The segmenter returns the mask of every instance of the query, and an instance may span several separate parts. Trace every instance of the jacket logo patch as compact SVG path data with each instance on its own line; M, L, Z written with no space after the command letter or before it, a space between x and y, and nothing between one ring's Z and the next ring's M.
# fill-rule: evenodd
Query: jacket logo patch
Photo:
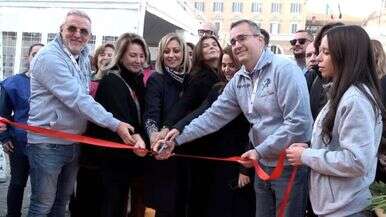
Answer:
M268 87L271 82L270 78L268 78L264 80L263 85L263 89Z
M244 84L239 84L236 86L238 89L243 88L249 88L251 85L248 83Z

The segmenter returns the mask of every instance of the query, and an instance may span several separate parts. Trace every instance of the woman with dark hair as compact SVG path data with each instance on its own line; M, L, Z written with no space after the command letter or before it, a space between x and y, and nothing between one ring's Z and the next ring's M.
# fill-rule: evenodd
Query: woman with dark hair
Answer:
M253 217L255 214L255 196L253 187L250 183L254 175L252 171L235 165L220 163L216 163L210 162L213 167L213 174L211 174L212 179L209 192L207 192L210 207L205 216L216 217L214 216L229 217L236 217L240 216L247 217ZM212 146L216 146L216 151L211 154L219 157L228 157L243 154L245 151L250 149L248 136L249 124L243 115L239 115L236 119L232 121L210 137ZM209 108L222 92L227 83L241 67L240 64L233 54L230 46L226 46L223 51L221 66L221 71L226 80L216 83L211 90L206 99L199 108L178 122L165 138L165 140L172 140L194 119L201 115Z
M114 54L115 48L113 44L108 43L98 47L95 51L95 53L91 61L92 67L94 71L91 75L90 92L90 96L91 94L94 98L100 80L102 79L104 75L103 71L103 67L106 67L107 65L111 60Z
M309 93L310 91L310 102L312 115L314 120L327 101L326 92L323 86L326 82L320 74L319 70L318 69L316 70L312 70L312 72L307 74L306 75L307 84L309 84L310 88ZM338 23L329 23L323 26L319 31L315 38L314 42L313 42L315 50L316 57L319 53L319 47L322 39L325 35L328 30L334 27L339 26L343 26L344 24L340 22L336 22Z
M164 126L170 129L173 125L199 106L205 100L214 84L220 81L225 81L225 77L220 73L220 58L222 55L222 49L217 39L213 36L203 36L195 47L193 53L193 59L191 73L189 77L185 82L187 82L183 95L180 101L175 105L173 109L169 114L164 123Z
M133 137L136 141L135 147L145 148L145 144L143 140L144 133L142 119L142 112L144 108L144 99L145 91L142 72L147 56L147 45L143 38L133 33L124 33L118 39L116 43L116 51L111 62L106 68L106 75L101 79L96 93L95 100L101 104L104 108L120 120L130 124L134 127ZM98 148L101 171L102 184L101 195L101 211L100 216L107 217L127 217L128 197L130 191L131 211L129 216L138 217L143 217L144 213L143 190L143 161L137 156L143 156L145 153L139 150L135 151L136 155L125 150L108 149ZM88 135L98 138L122 143L120 137L115 133L92 123L90 123L87 130Z
M360 217L371 216L367 208L370 204L371 195L369 187L374 180L377 162L377 155L382 133L382 114L384 110L380 94L380 87L369 37L365 31L360 26L341 26L330 29L322 39L318 58L321 75L329 82L328 101L319 114L315 122L311 142L311 148L307 148L307 143L294 143L287 150L287 158L292 165L298 165L305 164L311 168L310 183L310 198L315 214L323 216L351 216Z
M376 64L377 73L380 80L381 87L382 93L383 105L386 106L386 55L383 48L382 43L377 40L371 40L372 47L374 55L374 59ZM386 129L384 126L383 131L383 133L379 150L379 158L377 168L376 180L381 181L386 183Z
M195 45L193 43L189 42L187 42L187 50L190 62L192 63L193 59L193 52Z
M328 83L321 75L317 64L310 73L306 73L306 77L307 83L309 87L310 99L311 112L314 120L315 120L320 111L325 105L327 101L327 97L326 93L325 84ZM316 36L314 42L313 40L313 45L315 50L313 55L315 59L319 53L319 48L322 39L325 35L328 30L334 27L339 26L343 26L344 24L340 22L334 23L329 23L323 26L319 31ZM310 202L308 197L307 206L307 217L316 217L312 210Z
M196 109L202 104L207 97L214 84L220 81L226 81L220 70L222 50L220 45L215 36L203 36L194 48L193 57L193 66L189 77L184 82L186 86L181 98L173 107L169 112L164 123L164 128L171 129L177 122ZM188 203L188 216L193 217L205 217L208 209L210 205L207 199L208 193L211 185L213 172L213 167L209 162L187 161L189 163L190 179L190 185ZM216 147L208 145L211 143L210 135L194 142L195 144L188 145L176 151L185 153L206 155L214 153Z

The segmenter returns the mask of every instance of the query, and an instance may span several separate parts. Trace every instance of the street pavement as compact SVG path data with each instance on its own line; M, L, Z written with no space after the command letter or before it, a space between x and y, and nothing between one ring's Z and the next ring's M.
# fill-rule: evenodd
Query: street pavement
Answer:
M8 165L7 171L8 175L7 176L6 182L0 182L0 217L5 217L6 215L7 205L6 201L7 193L8 188L10 179L9 172L9 162L7 158L7 167ZM27 214L29 205L30 193L30 185L28 180L28 184L25 191L24 196L22 210L22 216L25 217Z
M0 180L0 217L6 217L7 209L7 201L6 203L7 192L9 184L10 179L9 170L10 172L9 165L9 161L7 157L7 177L6 182L1 182ZM28 180L24 195L22 210L22 217L26 217L27 216L30 199L31 190L30 185L30 181ZM66 214L66 217L70 217L70 215L68 211Z

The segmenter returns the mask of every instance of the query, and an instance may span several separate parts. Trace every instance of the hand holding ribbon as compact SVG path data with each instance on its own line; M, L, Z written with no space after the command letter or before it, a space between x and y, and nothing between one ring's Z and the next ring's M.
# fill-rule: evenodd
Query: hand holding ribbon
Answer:
M259 156L256 150L254 149L250 149L252 150L249 150L243 154L241 155L241 159L245 159L238 162L240 163L240 164L247 168L250 168L254 166L253 161L258 161L259 157Z
M120 122L116 131L116 132L126 144L135 144L136 140L132 137L130 133L133 132L134 132L134 127L133 127L129 124L122 122Z
M175 142L172 141L160 140L154 145L152 150L156 153L154 157L158 160L164 160L169 158L175 154L172 153L175 147Z
M134 134L132 138L134 142L129 144L125 144L108 141L64 132L50 129L13 122L7 119L0 117L0 126L8 124L15 127L34 133L42 135L79 143L95 145L95 146L122 149L127 149L135 151L138 155L143 156L147 154L153 154L157 158L166 159L172 156L177 157L189 158L201 160L208 160L249 164L253 165L257 176L261 179L265 181L277 179L281 176L284 166L286 155L285 151L281 152L279 156L278 162L272 173L269 175L261 168L258 162L258 156L256 150L251 150L250 154L246 154L241 157L236 156L232 157L223 158L188 155L178 154L172 153L175 146L175 142L162 140L157 142L152 151L146 150L142 139L138 134ZM279 205L278 214L279 217L284 217L285 210L296 175L297 167L295 166L292 171L291 176L288 182L286 192ZM127 131L129 126L125 126ZM255 152L256 156L252 153Z
M291 165L296 166L302 165L301 156L303 152L309 146L305 143L294 143L286 149L286 155Z

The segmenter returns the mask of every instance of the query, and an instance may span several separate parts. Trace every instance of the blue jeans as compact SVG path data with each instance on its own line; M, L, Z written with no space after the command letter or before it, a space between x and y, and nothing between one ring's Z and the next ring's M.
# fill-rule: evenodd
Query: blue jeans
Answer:
M364 210L364 211L357 213L347 216L348 217L372 217L376 215L371 212L373 211Z
M29 173L29 164L27 155L25 153L25 143L13 140L13 144L15 148L13 153L9 153L10 167L11 177L7 195L7 217L21 217L21 209L23 201L24 190L28 179Z
M28 217L64 217L67 204L73 191L78 169L79 145L77 144L66 145L56 144L27 144L27 149L30 165L31 189L31 200Z
M285 166L282 175L278 179L271 181L263 181L259 178L255 176L255 181L254 185L256 196L256 217L275 217L281 200L285 192L291 173L293 166ZM298 168L295 180L288 203L286 207L285 214L286 217L304 217L306 208L308 179L308 175L309 169L303 166ZM263 169L270 175L274 168L270 167L262 166Z

